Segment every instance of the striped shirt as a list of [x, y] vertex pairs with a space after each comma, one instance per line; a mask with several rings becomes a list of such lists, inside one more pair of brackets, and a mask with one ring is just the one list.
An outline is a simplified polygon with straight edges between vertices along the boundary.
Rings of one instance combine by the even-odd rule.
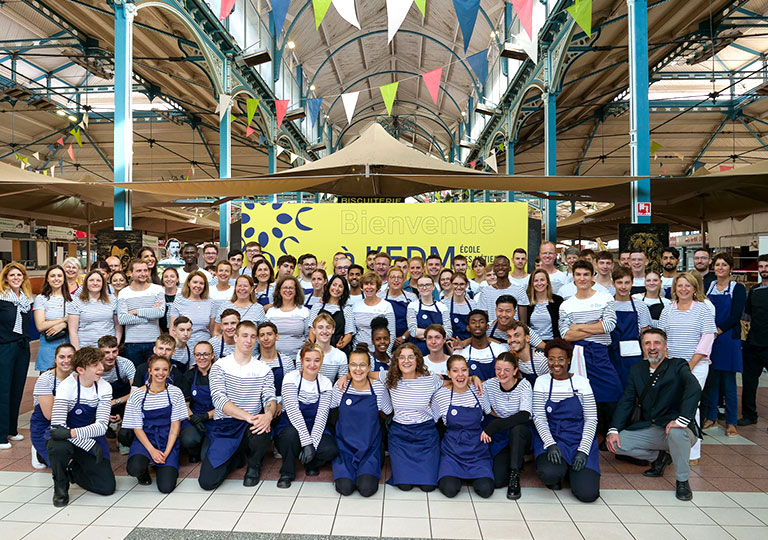
[[532, 352], [533, 356], [532, 361], [524, 362], [521, 358], [519, 361], [519, 368], [521, 373], [530, 375], [535, 374], [533, 370], [535, 367], [535, 373], [537, 377], [550, 372], [547, 358], [542, 351], [534, 350]]
[[[118, 322], [125, 326], [125, 343], [147, 343], [154, 342], [160, 334], [159, 320], [165, 313], [165, 295], [164, 288], [155, 284], [150, 284], [146, 290], [135, 291], [129, 286], [121, 290], [118, 295], [117, 304]], [[128, 314], [131, 310], [136, 310], [136, 315]], [[154, 307], [157, 302], [162, 304], [158, 307]]]
[[413, 337], [419, 328], [426, 328], [430, 324], [427, 324], [429, 315], [425, 313], [419, 313], [420, 311], [427, 312], [439, 312], [442, 326], [446, 332], [448, 338], [452, 338], [452, 329], [449, 310], [442, 302], [436, 302], [431, 305], [422, 303], [418, 300], [412, 302], [408, 305], [406, 314], [409, 334]]
[[46, 297], [40, 294], [35, 297], [33, 305], [33, 310], [43, 310], [45, 314], [45, 321], [48, 321], [64, 317], [68, 312], [65, 312], [64, 299], [62, 296], [56, 296]]
[[111, 370], [103, 372], [101, 379], [111, 384], [117, 382], [118, 376], [118, 369], [119, 371], [121, 380], [129, 382], [134, 379], [136, 372], [136, 368], [132, 361], [124, 357], [118, 356], [115, 361], [115, 365]]
[[263, 359], [259, 353], [257, 356], [257, 358], [266, 364], [271, 369], [275, 369], [280, 367], [280, 363], [282, 362], [283, 372], [284, 370], [284, 375], [297, 369], [297, 365], [295, 362], [294, 357], [290, 357], [285, 355], [279, 354], [279, 359], [277, 356], [275, 359], [268, 361]]
[[[465, 303], [461, 304], [454, 302], [453, 305], [453, 312], [454, 316], [451, 320], [452, 327], [459, 322], [458, 318], [454, 315], [468, 315], [470, 311], [476, 309], [477, 305], [476, 301], [465, 297]], [[451, 310], [451, 297], [442, 299], [441, 303], [445, 305], [450, 319]]]
[[615, 303], [614, 298], [606, 293], [596, 292], [590, 298], [582, 299], [574, 296], [564, 301], [559, 307], [559, 328], [562, 336], [565, 337], [572, 324], [589, 324], [597, 322], [601, 322], [605, 333], [588, 336], [584, 340], [608, 346], [612, 343], [610, 333], [616, 326]]
[[530, 319], [530, 329], [534, 329], [542, 340], [547, 341], [554, 338], [552, 320], [548, 307], [548, 302], [543, 302], [541, 303], [537, 303], [533, 308]]
[[[643, 328], [651, 326], [652, 320], [648, 306], [642, 301], [633, 299], [632, 302], [637, 313], [638, 325], [638, 331], [641, 332]], [[632, 306], [630, 305], [630, 301], [614, 301], [614, 307], [616, 312], [633, 312]]]
[[238, 364], [233, 355], [215, 361], [209, 373], [209, 383], [213, 403], [215, 408], [214, 419], [230, 418], [223, 411], [225, 404], [230, 402], [247, 412], [254, 415], [261, 414], [269, 401], [276, 401], [275, 396], [274, 378], [271, 369], [264, 363], [254, 358], [248, 363], [244, 365]]
[[522, 411], [532, 414], [532, 388], [527, 379], [519, 379], [510, 390], [504, 390], [501, 385], [498, 379], [494, 378], [484, 381], [483, 386], [483, 395], [487, 397], [491, 407], [498, 417], [503, 418], [507, 418]]
[[268, 310], [265, 318], [275, 324], [278, 330], [279, 338], [276, 343], [277, 351], [283, 356], [293, 358], [301, 348], [307, 338], [308, 329], [307, 322], [309, 315], [309, 309], [303, 306], [300, 306], [286, 312], [277, 307], [273, 307]]
[[176, 295], [170, 311], [170, 317], [187, 316], [192, 323], [192, 333], [188, 341], [188, 346], [193, 350], [195, 345], [199, 342], [209, 340], [211, 336], [210, 331], [210, 327], [211, 319], [215, 316], [215, 312], [213, 311], [214, 303], [212, 299], [197, 300], [197, 301], [186, 298], [182, 295]]
[[[121, 427], [127, 429], [143, 429], [143, 410], [151, 411], [164, 408], [168, 406], [170, 401], [171, 409], [170, 421], [180, 421], [188, 418], [188, 412], [183, 392], [176, 386], [172, 385], [168, 385], [165, 391], [158, 394], [150, 393], [145, 389], [138, 389], [131, 394], [126, 403], [125, 413]], [[158, 450], [165, 451], [165, 448], [158, 448]]]
[[114, 316], [117, 309], [117, 305], [114, 296], [109, 295], [108, 303], [104, 303], [98, 300], [82, 302], [78, 296], [67, 305], [67, 315], [79, 315], [79, 322], [76, 330], [80, 348], [88, 346], [96, 346], [99, 339], [104, 336], [108, 335], [115, 336], [115, 327]]
[[[430, 404], [434, 395], [443, 385], [443, 379], [437, 375], [426, 375], [411, 379], [401, 378], [397, 383], [397, 387], [389, 389], [390, 396], [394, 412], [394, 421], [404, 425], [412, 425], [435, 420]], [[379, 371], [379, 380], [386, 384], [387, 371]]]
[[717, 330], [713, 314], [706, 304], [694, 301], [688, 310], [678, 310], [677, 303], [673, 303], [663, 309], [659, 320], [658, 327], [667, 333], [667, 340], [668, 356], [672, 358], [681, 358], [687, 361], [691, 360], [702, 336], [706, 334], [715, 334]]
[[51, 426], [68, 426], [67, 417], [70, 411], [75, 408], [77, 402], [78, 386], [80, 386], [80, 404], [96, 408], [96, 417], [94, 423], [76, 429], [77, 437], [68, 439], [71, 443], [88, 452], [95, 443], [94, 438], [105, 435], [108, 425], [111, 408], [112, 392], [111, 385], [103, 381], [98, 381], [90, 387], [81, 387], [76, 375], [72, 374], [58, 385], [52, 411]]
[[[324, 354], [320, 373], [333, 383], [340, 377], [348, 373], [348, 360], [346, 354], [340, 350], [332, 346], [331, 349], [328, 353]], [[301, 365], [300, 352], [296, 354], [295, 363], [296, 367]]]
[[[650, 307], [655, 305], [660, 304], [665, 307], [671, 304], [671, 300], [665, 297], [655, 298], [650, 298], [646, 297], [644, 293], [638, 293], [632, 296], [633, 299], [642, 301], [649, 309], [650, 314]], [[658, 327], [659, 321], [658, 319], [653, 319], [651, 314], [651, 327]]]
[[[570, 281], [562, 286], [557, 293], [560, 296], [564, 299], [570, 298], [576, 294], [577, 288], [574, 282]], [[591, 289], [598, 292], [602, 292], [613, 295], [616, 293], [611, 294], [607, 288], [600, 284], [595, 282], [592, 286]]]
[[530, 278], [530, 274], [526, 274], [526, 276], [522, 278], [516, 278], [511, 275], [509, 277], [510, 282], [524, 290], [527, 290]]
[[[378, 409], [385, 414], [390, 414], [393, 410], [389, 393], [383, 383], [379, 380], [370, 381], [377, 400]], [[331, 408], [335, 408], [340, 406], [342, 398], [345, 392], [345, 389], [340, 389], [334, 384], [331, 399]], [[370, 395], [371, 391], [369, 387], [361, 391], [356, 390], [351, 384], [346, 387], [346, 395]]]
[[496, 318], [496, 302], [498, 298], [504, 295], [509, 295], [514, 297], [519, 306], [527, 306], [530, 302], [526, 292], [520, 287], [512, 283], [506, 288], [502, 289], [498, 289], [494, 286], [483, 287], [477, 301], [478, 308], [487, 311], [489, 318], [489, 323], [492, 324]]
[[305, 301], [304, 305], [309, 309], [310, 309], [316, 305], [321, 304], [322, 304], [322, 296], [317, 296], [309, 295], [305, 297]]
[[[291, 425], [298, 431], [301, 447], [312, 444], [317, 448], [326, 426], [331, 399], [332, 382], [321, 374], [317, 375], [317, 380], [313, 381], [303, 380], [300, 371], [293, 371], [285, 376], [282, 389], [283, 405], [283, 413], [288, 415]], [[308, 404], [318, 403], [318, 408], [311, 434], [307, 428], [305, 420], [300, 409], [299, 403]], [[302, 385], [299, 393], [299, 384]]]
[[183, 346], [175, 349], [171, 357], [172, 364], [186, 365], [188, 369], [196, 364], [193, 353], [193, 349], [188, 343]]
[[234, 287], [230, 286], [223, 291], [221, 291], [215, 286], [211, 286], [209, 293], [209, 297], [214, 303], [213, 312], [217, 314], [217, 318], [216, 322], [220, 322], [219, 315], [222, 310], [220, 309], [222, 304], [230, 301], [234, 293]]
[[[212, 345], [215, 359], [219, 359], [228, 356], [234, 353], [235, 348], [235, 344], [233, 342], [231, 345], [224, 342], [224, 335], [220, 335], [212, 338], [208, 341]], [[255, 346], [252, 352], [252, 356], [256, 356], [257, 352]]]
[[[183, 287], [188, 277], [189, 273], [185, 271], [184, 266], [176, 268], [179, 276], [179, 286]], [[204, 274], [209, 284], [209, 288], [213, 278], [212, 274], [206, 270], [201, 267], [199, 267], [196, 269]]]
[[56, 380], [55, 373], [55, 369], [52, 369], [40, 374], [35, 383], [33, 391], [33, 407], [39, 405], [38, 396], [53, 395], [54, 387], [54, 380], [57, 388], [58, 388], [62, 381]]
[[489, 346], [481, 349], [476, 348], [469, 344], [467, 347], [454, 352], [454, 354], [460, 355], [464, 357], [470, 367], [474, 364], [494, 364], [497, 357], [504, 352], [509, 350], [507, 346], [499, 344], [493, 342], [489, 342]]
[[255, 291], [255, 294], [257, 298], [257, 302], [262, 306], [274, 303], [273, 302], [274, 290], [274, 283], [270, 283], [267, 290], [261, 292]]
[[[556, 443], [550, 431], [547, 416], [546, 403], [549, 398], [554, 404], [571, 397], [575, 394], [578, 398], [583, 408], [584, 422], [581, 440], [577, 450], [589, 454], [597, 426], [597, 410], [593, 392], [587, 379], [577, 375], [572, 375], [570, 380], [552, 380], [551, 375], [546, 374], [538, 377], [533, 389], [533, 418], [536, 429], [543, 442], [543, 447], [547, 448]], [[550, 381], [553, 381], [551, 396], [550, 395]]]
[[452, 413], [449, 412], [452, 406], [474, 408], [478, 406], [478, 402], [484, 414], [489, 414], [491, 409], [488, 397], [484, 392], [481, 396], [476, 396], [474, 389], [470, 388], [462, 393], [452, 392], [451, 388], [441, 387], [435, 394], [433, 398], [433, 408], [442, 419], [447, 423], [447, 416]]
[[390, 345], [387, 350], [387, 354], [391, 354], [394, 342], [396, 338], [396, 324], [394, 312], [391, 304], [387, 301], [380, 300], [375, 306], [368, 306], [364, 301], [358, 302], [353, 306], [353, 315], [355, 323], [356, 333], [353, 339], [353, 347], [360, 343], [366, 343], [370, 351], [376, 350], [372, 343], [371, 322], [376, 317], [382, 316], [387, 319], [390, 336]]
[[[312, 306], [308, 319], [308, 326], [311, 327], [321, 310], [328, 313], [332, 316], [338, 312], [340, 308], [338, 305], [332, 304], [324, 304], [320, 303]], [[349, 304], [348, 304], [341, 308], [344, 318], [344, 327], [343, 334], [355, 334], [355, 324], [353, 311], [353, 307]]]
[[220, 303], [215, 318], [215, 323], [221, 323], [221, 313], [227, 309], [235, 309], [240, 315], [240, 321], [250, 321], [257, 325], [266, 320], [266, 318], [263, 306], [257, 303], [253, 303], [246, 307], [238, 307], [233, 303], [228, 300]]

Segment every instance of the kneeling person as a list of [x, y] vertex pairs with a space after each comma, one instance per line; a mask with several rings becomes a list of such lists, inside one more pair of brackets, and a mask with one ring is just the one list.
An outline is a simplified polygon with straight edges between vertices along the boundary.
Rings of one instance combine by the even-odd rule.
[[202, 341], [196, 344], [194, 350], [195, 366], [184, 373], [180, 386], [186, 400], [188, 400], [189, 414], [188, 420], [182, 422], [180, 438], [181, 446], [188, 452], [190, 464], [200, 462], [201, 449], [203, 445], [208, 421], [214, 418], [215, 408], [212, 403], [209, 381], [209, 374], [214, 358], [214, 349], [208, 341]]

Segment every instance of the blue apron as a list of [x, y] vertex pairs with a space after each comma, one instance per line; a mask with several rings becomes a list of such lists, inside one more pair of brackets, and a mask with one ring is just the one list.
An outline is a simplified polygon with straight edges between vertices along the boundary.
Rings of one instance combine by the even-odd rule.
[[[741, 340], [733, 336], [733, 329], [724, 332], [715, 338], [710, 356], [712, 364], [712, 369], [729, 372], [743, 372], [743, 362]], [[730, 317], [732, 303], [731, 284], [728, 285], [728, 289], [721, 294], [710, 294], [716, 286], [716, 281], [713, 281], [706, 295], [716, 308], [715, 322], [718, 328]]]
[[[47, 453], [47, 442], [50, 438], [50, 421], [44, 415], [38, 402], [34, 409], [30, 419], [30, 438], [34, 448], [46, 464], [50, 466]], [[54, 372], [52, 395], [55, 397], [57, 380]]]
[[632, 312], [622, 311], [616, 311], [617, 322], [615, 328], [611, 333], [612, 342], [609, 351], [613, 365], [616, 369], [622, 384], [622, 388], [626, 386], [628, 380], [630, 368], [642, 359], [642, 355], [626, 357], [621, 356], [619, 342], [624, 341], [639, 341], [640, 336], [638, 328], [639, 320], [634, 301], [630, 300], [630, 304], [632, 308]]
[[270, 286], [268, 286], [266, 290], [262, 293], [258, 293], [257, 302], [259, 304], [263, 306], [265, 306], [271, 303], [271, 298], [270, 300], [269, 294]]
[[[442, 325], [442, 316], [435, 304], [435, 311], [426, 311], [422, 309], [422, 302], [420, 298], [419, 303], [419, 308], [417, 314], [417, 327], [422, 329], [426, 328], [432, 324], [437, 324]], [[425, 340], [416, 338], [412, 336], [409, 339], [410, 342], [416, 344], [423, 356], [429, 353]]]
[[[280, 366], [271, 368], [273, 374], [276, 396], [281, 396], [282, 386], [283, 381], [285, 374], [283, 365], [280, 354], [278, 352], [277, 359]], [[261, 361], [261, 355], [260, 353], [257, 359]]]
[[481, 441], [483, 411], [477, 398], [473, 391], [469, 389], [478, 404], [472, 407], [452, 406], [453, 390], [452, 390], [445, 422], [447, 428], [441, 443], [441, 452], [439, 466], [438, 478], [449, 476], [465, 479], [493, 478], [492, 461], [489, 445]]
[[[171, 359], [171, 362], [182, 374], [185, 373], [188, 368], [191, 367], [191, 354], [189, 346], [185, 344], [187, 355], [187, 360], [186, 365], [177, 360]], [[148, 379], [144, 383], [148, 383]]]
[[533, 347], [530, 347], [529, 353], [532, 372], [530, 374], [520, 371], [521, 375], [531, 384], [531, 387], [533, 387], [538, 376], [535, 365], [535, 352]]
[[433, 486], [437, 485], [440, 456], [440, 443], [438, 433], [433, 419], [422, 423], [406, 425], [396, 422], [392, 422], [388, 436], [388, 443], [392, 473], [387, 483], [391, 485], [403, 484]]
[[373, 371], [388, 371], [389, 365], [391, 364], [387, 363], [381, 362], [377, 360], [374, 352], [373, 359]]
[[[149, 388], [147, 387], [142, 402], [141, 410], [142, 420], [142, 429], [152, 445], [163, 453], [166, 449], [169, 437], [171, 423], [172, 405], [169, 390], [165, 390], [168, 400], [168, 406], [157, 409], [148, 410], [144, 408]], [[164, 464], [156, 464], [149, 452], [136, 436], [130, 447], [129, 458], [134, 455], [142, 455], [148, 458], [152, 464], [158, 467], [172, 467], [178, 470], [179, 466], [179, 453], [180, 443], [178, 435], [173, 447]]]
[[606, 402], [617, 402], [621, 397], [623, 393], [623, 389], [622, 384], [616, 369], [611, 361], [609, 353], [608, 347], [604, 345], [585, 340], [578, 340], [571, 345], [581, 345], [584, 350], [584, 355], [587, 377], [593, 390], [595, 399], [597, 403]]
[[[195, 371], [190, 393], [189, 408], [193, 414], [200, 414], [207, 413], [214, 408], [211, 397], [210, 385], [197, 385], [197, 379], [199, 371], [195, 366]], [[181, 425], [181, 431], [193, 425], [186, 418]], [[208, 423], [210, 420], [205, 422], [207, 427]]]
[[[549, 395], [545, 405], [547, 420], [551, 434], [559, 448], [566, 463], [570, 466], [581, 442], [584, 423], [583, 407], [573, 387], [572, 379], [569, 379], [574, 395], [558, 402], [552, 402], [551, 397], [554, 378], [550, 382]], [[597, 437], [593, 437], [587, 460], [586, 467], [600, 474], [599, 463], [599, 454], [597, 442]], [[537, 430], [533, 438], [534, 455], [537, 457], [546, 452]]]
[[491, 328], [491, 333], [490, 331], [489, 338], [490, 338], [498, 340], [502, 343], [506, 343], [507, 335], [506, 337], [506, 332], [500, 337], [495, 335], [498, 324], [497, 322], [494, 322]]
[[[131, 392], [131, 386], [130, 382], [123, 380], [119, 368], [119, 361], [116, 359], [114, 367], [116, 375], [116, 380], [110, 384], [112, 388], [112, 395], [114, 399], [129, 395]], [[119, 414], [125, 411], [125, 402], [122, 403], [111, 408], [111, 414]]]
[[[77, 397], [75, 405], [69, 412], [67, 416], [67, 426], [71, 429], [75, 429], [88, 426], [94, 424], [96, 421], [97, 407], [93, 407], [86, 404], [80, 403], [81, 386], [78, 378], [77, 391]], [[109, 446], [105, 435], [92, 438], [102, 449], [103, 458], [109, 460], [110, 456]], [[96, 394], [98, 397], [98, 383], [94, 382]]]
[[362, 475], [371, 475], [380, 478], [382, 467], [381, 447], [382, 435], [378, 414], [378, 402], [370, 381], [370, 394], [358, 395], [347, 393], [351, 383], [349, 380], [341, 398], [336, 426], [336, 441], [339, 453], [332, 463], [334, 481], [340, 478], [347, 478], [353, 480]]
[[[468, 319], [468, 314], [459, 314], [454, 312], [454, 299], [452, 296], [450, 306], [450, 316], [453, 336], [461, 339], [462, 340], [469, 338], [470, 334], [467, 329]], [[471, 306], [467, 303], [467, 304], [471, 311]]]
[[245, 434], [245, 430], [250, 426], [247, 422], [229, 417], [220, 419], [208, 421], [206, 424], [207, 429], [206, 434], [209, 444], [207, 451], [207, 457], [213, 467], [216, 468], [227, 463], [237, 451]]
[[491, 353], [492, 358], [492, 362], [486, 363], [482, 363], [478, 361], [472, 362], [471, 357], [472, 346], [470, 345], [468, 349], [468, 354], [466, 360], [469, 367], [469, 371], [470, 375], [475, 375], [483, 381], [487, 380], [495, 376], [495, 364], [496, 358], [494, 354], [490, 342], [488, 347]]
[[403, 302], [388, 298], [388, 289], [384, 299], [390, 303], [394, 311], [396, 326], [396, 338], [404, 335], [408, 329], [407, 326], [407, 306], [408, 302]]
[[[320, 396], [320, 391], [319, 378], [316, 381], [318, 395], [318, 399], [312, 403], [304, 403], [299, 400], [299, 409], [305, 422], [306, 428], [311, 435], [313, 429], [319, 406]], [[276, 438], [290, 423], [287, 413], [284, 409], [279, 420], [273, 431]], [[301, 385], [304, 378], [300, 378], [297, 390], [297, 396], [300, 396]], [[324, 434], [330, 434], [326, 426], [324, 430]]]

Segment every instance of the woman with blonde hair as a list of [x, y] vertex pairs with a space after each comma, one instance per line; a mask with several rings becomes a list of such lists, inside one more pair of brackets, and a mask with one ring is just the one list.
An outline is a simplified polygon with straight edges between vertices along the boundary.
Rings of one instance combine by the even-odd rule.
[[530, 277], [527, 292], [532, 309], [527, 309], [526, 323], [530, 329], [534, 331], [544, 342], [560, 337], [559, 324], [559, 308], [563, 301], [562, 297], [553, 293], [550, 278], [546, 270], [540, 268], [533, 271]]
[[190, 272], [183, 286], [181, 297], [177, 294], [170, 310], [170, 326], [173, 327], [176, 318], [183, 315], [189, 318], [192, 323], [192, 333], [187, 343], [188, 348], [192, 350], [198, 342], [210, 340], [214, 322], [214, 301], [209, 298], [209, 287], [206, 275], [198, 269]]
[[266, 317], [262, 305], [258, 303], [253, 280], [250, 276], [245, 274], [237, 277], [233, 290], [231, 298], [219, 304], [215, 320], [216, 324], [215, 335], [221, 334], [220, 323], [221, 325], [221, 314], [228, 309], [235, 309], [240, 315], [240, 320], [248, 320], [253, 322], [257, 325], [264, 321]]
[[80, 292], [67, 306], [69, 341], [77, 349], [90, 346], [96, 347], [99, 339], [104, 336], [109, 335], [115, 336], [119, 343], [122, 337], [123, 327], [117, 322], [117, 302], [114, 295], [108, 293], [106, 279], [100, 271], [92, 270], [86, 274]]

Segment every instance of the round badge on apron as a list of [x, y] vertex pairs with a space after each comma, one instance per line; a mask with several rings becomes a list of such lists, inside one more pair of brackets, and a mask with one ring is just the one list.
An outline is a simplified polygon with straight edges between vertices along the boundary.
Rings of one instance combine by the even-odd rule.
[[75, 414], [80, 415], [82, 414], [82, 409], [78, 408], [77, 408], [74, 410]]
[[552, 407], [547, 407], [547, 411], [548, 413], [552, 413]]
[[458, 323], [459, 321], [459, 319], [458, 318], [454, 318], [453, 321], [454, 323]]
[[456, 409], [452, 409], [451, 412], [452, 415], [455, 416], [459, 413], [458, 412]]
[[193, 396], [197, 396], [197, 391], [196, 389], [191, 392], [191, 393]]
[[473, 370], [476, 370], [477, 369], [477, 365], [473, 363], [471, 366], [472, 371]]
[[426, 319], [429, 317], [425, 314], [422, 314], [422, 319]]
[[352, 399], [350, 399], [348, 398], [345, 403], [346, 403], [347, 407], [348, 406], [352, 405]]

